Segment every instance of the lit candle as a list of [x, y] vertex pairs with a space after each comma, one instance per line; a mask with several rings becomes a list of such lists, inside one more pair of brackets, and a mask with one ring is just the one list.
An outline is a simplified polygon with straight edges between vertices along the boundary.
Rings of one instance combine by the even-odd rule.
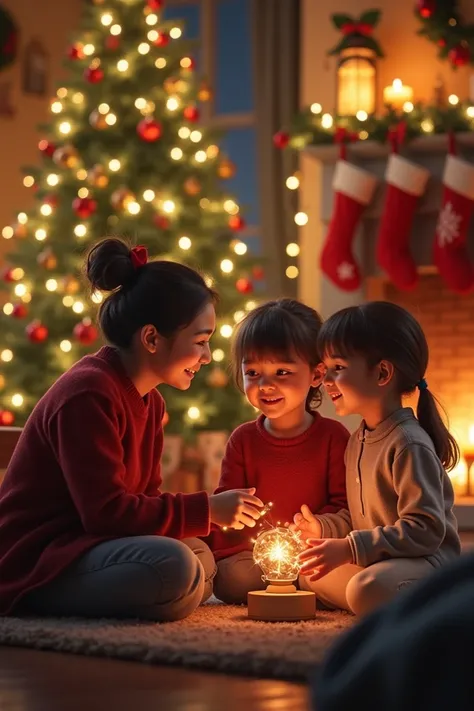
[[407, 102], [411, 102], [413, 98], [413, 90], [410, 86], [404, 86], [401, 79], [394, 79], [392, 85], [385, 87], [383, 93], [384, 103], [389, 105], [396, 110], [402, 109], [404, 104]]

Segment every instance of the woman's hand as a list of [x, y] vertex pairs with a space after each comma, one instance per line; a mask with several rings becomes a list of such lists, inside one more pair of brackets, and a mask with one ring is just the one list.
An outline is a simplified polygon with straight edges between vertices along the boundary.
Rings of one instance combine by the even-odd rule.
[[255, 526], [260, 517], [260, 511], [264, 506], [263, 502], [255, 495], [255, 488], [243, 489], [230, 490], [209, 496], [210, 508], [210, 517], [212, 522], [222, 527], [237, 529], [242, 529], [246, 526], [251, 527]]

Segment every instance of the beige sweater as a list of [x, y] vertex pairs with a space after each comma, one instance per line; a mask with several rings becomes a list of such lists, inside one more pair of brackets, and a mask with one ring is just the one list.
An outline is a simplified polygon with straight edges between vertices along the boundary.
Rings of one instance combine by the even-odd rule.
[[401, 408], [371, 431], [366, 429], [364, 421], [351, 437], [345, 453], [347, 496], [349, 512], [342, 510], [337, 514], [319, 515], [323, 537], [348, 537], [352, 548], [354, 562], [363, 567], [388, 558], [411, 557], [425, 557], [436, 567], [460, 555], [460, 541], [457, 530], [457, 523], [452, 510], [454, 496], [451, 482], [435, 452], [432, 440], [421, 426], [410, 408]]

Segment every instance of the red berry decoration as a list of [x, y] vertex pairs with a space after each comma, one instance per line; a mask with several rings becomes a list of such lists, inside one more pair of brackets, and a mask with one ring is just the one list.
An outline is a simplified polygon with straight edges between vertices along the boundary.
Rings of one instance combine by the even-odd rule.
[[84, 54], [81, 45], [72, 45], [68, 50], [67, 54], [70, 59], [75, 60], [84, 58]]
[[0, 426], [11, 426], [14, 422], [15, 417], [13, 413], [7, 410], [2, 410], [4, 411], [0, 411]]
[[84, 76], [85, 80], [92, 84], [99, 83], [104, 79], [104, 73], [100, 67], [88, 67], [84, 72]]
[[25, 330], [28, 337], [31, 342], [36, 343], [44, 342], [48, 336], [48, 329], [41, 322], [36, 320], [32, 322], [27, 326]]
[[164, 230], [169, 228], [170, 224], [170, 222], [168, 218], [162, 215], [156, 215], [153, 219], [155, 225], [160, 229]]
[[82, 198], [76, 197], [72, 203], [72, 207], [74, 211], [80, 218], [84, 219], [88, 218], [96, 211], [97, 205], [96, 201], [91, 198], [87, 197]]
[[421, 17], [427, 19], [431, 17], [436, 9], [436, 0], [418, 0], [417, 7], [418, 12]]
[[191, 122], [195, 122], [199, 120], [200, 114], [199, 110], [197, 107], [193, 106], [189, 106], [184, 109], [183, 114], [183, 115], [185, 119]]
[[276, 133], [273, 137], [273, 141], [274, 145], [278, 148], [281, 149], [285, 148], [288, 144], [290, 139], [289, 133], [282, 131]]
[[159, 10], [163, 7], [163, 0], [147, 0], [147, 4], [150, 9], [154, 11]]
[[246, 224], [242, 217], [238, 215], [234, 215], [229, 218], [229, 226], [232, 230], [237, 231], [242, 230], [245, 226]]
[[168, 45], [170, 41], [170, 37], [168, 33], [164, 32], [159, 32], [157, 37], [153, 42], [154, 45], [163, 47]]
[[137, 132], [141, 139], [148, 142], [153, 142], [157, 140], [161, 137], [162, 133], [162, 129], [161, 124], [151, 117], [147, 117], [138, 124], [137, 128]]
[[44, 154], [50, 157], [52, 157], [54, 153], [56, 150], [56, 146], [52, 143], [46, 140], [47, 139], [41, 139], [38, 145], [39, 150]]
[[73, 335], [81, 344], [85, 345], [89, 345], [96, 341], [98, 337], [98, 332], [95, 326], [92, 324], [90, 319], [86, 318], [81, 322], [76, 325], [73, 330]]
[[44, 204], [47, 204], [54, 208], [55, 207], [57, 207], [58, 203], [58, 199], [57, 195], [53, 194], [48, 194], [44, 196], [43, 201]]
[[28, 312], [27, 308], [26, 307], [23, 303], [19, 303], [14, 306], [12, 313], [13, 317], [21, 319], [26, 317]]
[[11, 268], [7, 268], [3, 273], [3, 280], [8, 283], [14, 282], [15, 280], [13, 274], [13, 269]]
[[468, 46], [462, 45], [458, 45], [450, 50], [448, 54], [450, 60], [453, 65], [457, 67], [468, 65], [470, 61], [470, 51]]
[[116, 36], [111, 35], [107, 37], [105, 44], [107, 49], [112, 50], [117, 50], [120, 46], [120, 38]]
[[253, 287], [252, 283], [249, 279], [245, 278], [239, 278], [236, 283], [236, 290], [243, 294], [251, 293], [253, 291]]

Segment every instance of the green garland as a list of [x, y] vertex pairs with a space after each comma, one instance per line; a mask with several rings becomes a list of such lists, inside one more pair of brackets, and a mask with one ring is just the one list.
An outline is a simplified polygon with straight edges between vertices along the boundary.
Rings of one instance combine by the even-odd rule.
[[[381, 116], [370, 116], [363, 120], [357, 117], [338, 117], [323, 113], [320, 106], [315, 103], [296, 116], [289, 131], [282, 131], [274, 137], [275, 143], [280, 148], [289, 147], [298, 151], [309, 145], [324, 145], [357, 140], [371, 140], [383, 143], [389, 140], [392, 133], [397, 132], [401, 141], [409, 141], [416, 137], [450, 133], [474, 132], [474, 106], [468, 101], [454, 105], [442, 106], [415, 104], [411, 111], [402, 113], [389, 109]], [[287, 140], [282, 140], [282, 136], [286, 136]]]
[[442, 59], [448, 60], [454, 68], [474, 63], [474, 23], [464, 24], [458, 10], [458, 0], [420, 0], [415, 7], [415, 13], [421, 24], [418, 34], [433, 42], [438, 48], [438, 56]]

